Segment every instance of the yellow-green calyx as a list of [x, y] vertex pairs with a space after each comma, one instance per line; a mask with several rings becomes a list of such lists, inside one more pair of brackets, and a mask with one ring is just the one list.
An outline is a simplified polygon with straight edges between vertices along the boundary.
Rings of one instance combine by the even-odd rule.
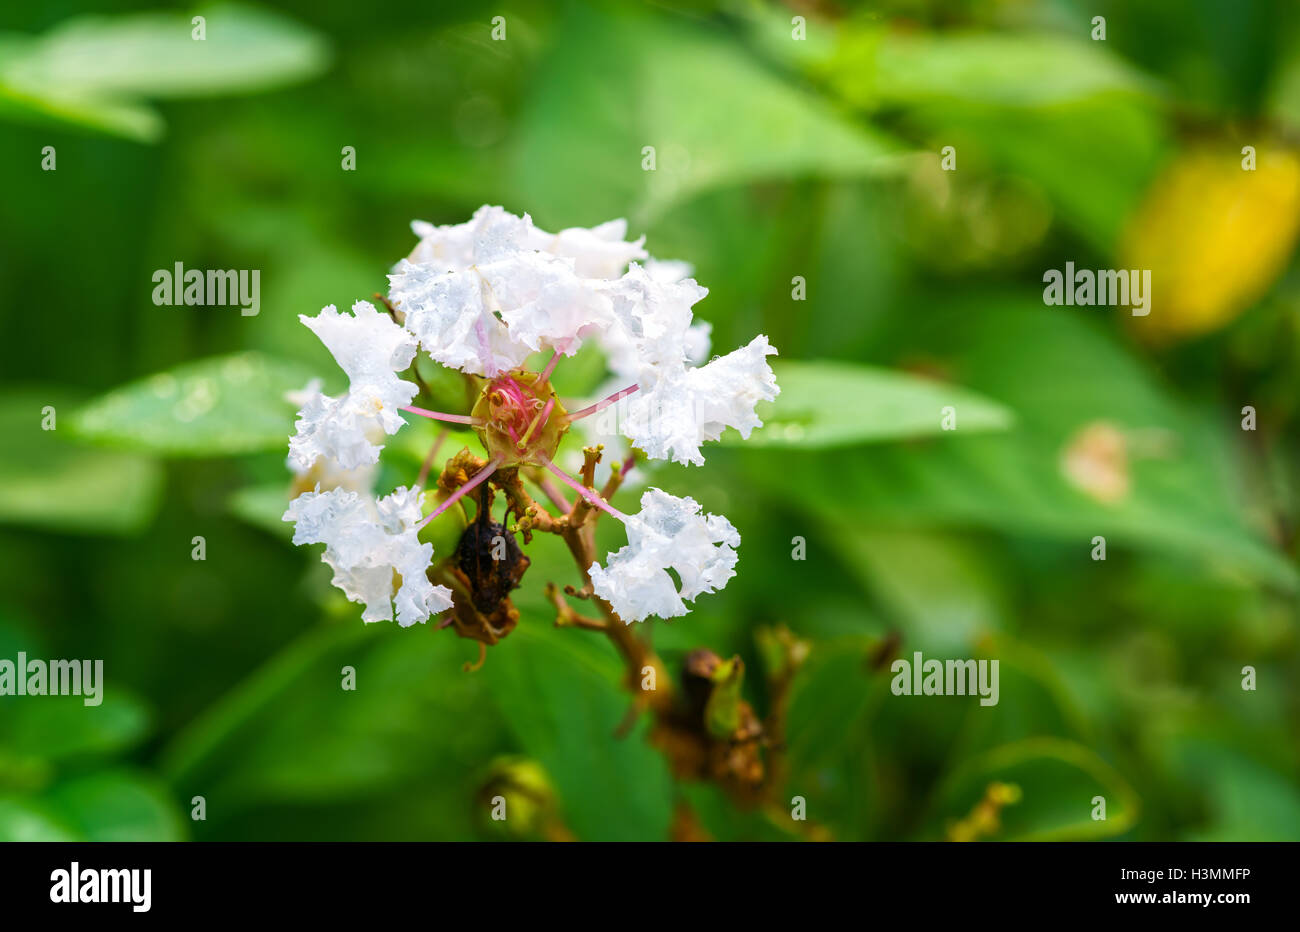
[[502, 465], [529, 464], [537, 465], [553, 458], [563, 435], [569, 427], [569, 417], [549, 382], [536, 373], [516, 370], [487, 382], [470, 413], [481, 422], [475, 429], [490, 456], [502, 458]]

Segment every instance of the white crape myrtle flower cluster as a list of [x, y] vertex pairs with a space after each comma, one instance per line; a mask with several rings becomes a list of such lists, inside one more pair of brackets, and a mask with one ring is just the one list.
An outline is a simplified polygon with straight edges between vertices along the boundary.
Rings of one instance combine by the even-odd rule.
[[[318, 335], [351, 380], [348, 392], [337, 399], [321, 394], [317, 385], [305, 390], [296, 433], [290, 441], [290, 465], [302, 476], [350, 475], [377, 462], [384, 439], [402, 427], [402, 411], [464, 422], [467, 418], [410, 408], [418, 386], [399, 377], [421, 348], [435, 361], [485, 380], [497, 404], [540, 409], [543, 425], [554, 409], [560, 429], [516, 431], [531, 415], [492, 415], [500, 437], [508, 430], [517, 447], [498, 443], [478, 483], [494, 469], [522, 464], [546, 467], [572, 485], [537, 437], [561, 437], [564, 427], [617, 402], [621, 435], [649, 458], [701, 465], [701, 446], [732, 426], [746, 438], [760, 423], [754, 405], [779, 393], [767, 356], [777, 353], [765, 336], [708, 363], [709, 327], [693, 320], [693, 306], [707, 294], [684, 263], [655, 261], [643, 248], [644, 238], [627, 242], [624, 220], [550, 234], [499, 207], [483, 206], [467, 223], [445, 226], [413, 223], [419, 243], [389, 276], [393, 317], [359, 301], [349, 317], [331, 306], [303, 322]], [[284, 519], [296, 523], [295, 543], [326, 543], [325, 562], [335, 569], [335, 582], [351, 599], [366, 604], [365, 621], [389, 619], [396, 601], [398, 622], [406, 626], [451, 606], [450, 591], [427, 582], [433, 547], [418, 540], [422, 492], [404, 487], [379, 501], [355, 485], [321, 489], [320, 484], [294, 501]], [[595, 593], [607, 601], [625, 622], [685, 614], [684, 601], [720, 589], [734, 574], [740, 535], [724, 517], [703, 514], [697, 502], [651, 488], [642, 495], [640, 514], [625, 516], [597, 498], [593, 503], [626, 523], [629, 544], [589, 568]], [[560, 357], [573, 355], [589, 339], [604, 351], [619, 391], [572, 415], [556, 404], [546, 379]], [[539, 350], [555, 354], [545, 372], [535, 376], [519, 368]], [[440, 514], [467, 486], [428, 516]]]

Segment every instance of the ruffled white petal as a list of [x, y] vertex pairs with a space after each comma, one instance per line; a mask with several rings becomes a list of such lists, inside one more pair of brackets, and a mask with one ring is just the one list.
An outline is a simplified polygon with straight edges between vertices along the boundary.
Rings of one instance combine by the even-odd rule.
[[687, 376], [699, 416], [700, 437], [705, 441], [716, 440], [727, 427], [734, 428], [746, 439], [763, 422], [755, 415], [755, 407], [761, 401], [773, 401], [780, 393], [774, 373], [765, 357], [778, 354], [765, 335], [760, 334], [745, 346], [700, 367], [688, 369]]
[[385, 432], [374, 405], [355, 404], [351, 394], [336, 398], [316, 392], [302, 407], [298, 413], [295, 433], [289, 441], [289, 461], [296, 471], [305, 472], [315, 467], [319, 461], [333, 462], [346, 471], [371, 466], [378, 462], [381, 447], [378, 442]]
[[643, 247], [644, 237], [632, 242], [625, 241], [628, 226], [624, 219], [612, 220], [592, 228], [573, 227], [553, 234], [537, 228], [529, 215], [516, 216], [498, 206], [484, 205], [464, 224], [436, 226], [423, 221], [414, 221], [411, 228], [420, 240], [408, 258], [412, 263], [429, 265], [440, 271], [460, 270], [523, 252], [540, 252], [567, 259], [580, 277], [590, 279], [610, 279], [620, 277], [631, 261], [649, 258]]
[[365, 301], [354, 303], [352, 316], [340, 314], [333, 305], [327, 306], [315, 318], [300, 314], [300, 320], [319, 337], [351, 380], [348, 393], [338, 398], [322, 394], [316, 382], [305, 389], [295, 435], [290, 440], [290, 461], [298, 471], [308, 471], [320, 457], [333, 460], [346, 471], [376, 463], [384, 434], [396, 433], [404, 424], [399, 408], [409, 404], [418, 390], [416, 384], [399, 379], [395, 373], [408, 367], [415, 354], [417, 344], [408, 332]]
[[607, 329], [612, 322], [610, 299], [574, 271], [572, 259], [563, 259], [535, 252], [521, 254], [478, 267], [495, 307], [508, 327], [511, 336], [535, 352], [544, 348], [553, 348], [572, 356], [585, 338], [596, 332]]
[[[641, 379], [644, 374], [643, 363], [638, 343], [623, 326], [612, 326], [597, 333], [596, 340], [606, 357], [607, 368], [613, 375], [613, 381], [592, 393], [594, 399], [602, 398]], [[688, 327], [682, 345], [689, 365], [699, 365], [709, 358], [711, 346], [711, 335], [712, 325], [706, 321], [696, 321]]]
[[591, 229], [571, 228], [552, 235], [535, 227], [528, 215], [517, 217], [496, 206], [483, 206], [465, 225], [435, 226], [417, 221], [411, 226], [421, 240], [408, 259], [400, 263], [391, 276], [390, 298], [406, 315], [406, 325], [434, 359], [464, 371], [491, 376], [521, 364], [530, 352], [552, 348], [573, 356], [585, 338], [608, 328], [612, 322], [609, 297], [603, 291], [605, 280], [619, 276], [632, 259], [645, 257], [641, 241], [625, 242], [626, 221], [612, 221]]
[[610, 298], [614, 318], [623, 331], [623, 338], [636, 347], [638, 365], [637, 380], [653, 381], [658, 370], [664, 368], [674, 369], [685, 364], [687, 357], [686, 344], [693, 317], [692, 306], [707, 295], [708, 291], [692, 279], [670, 282], [657, 281], [640, 265], [633, 263], [628, 273], [615, 282], [608, 283], [605, 289]]
[[652, 279], [667, 284], [678, 282], [688, 278], [692, 278], [694, 274], [694, 268], [691, 263], [681, 260], [662, 260], [647, 256], [642, 265], [646, 272]]
[[627, 399], [620, 423], [621, 432], [652, 459], [673, 459], [677, 463], [700, 465], [705, 461], [700, 449], [703, 443], [717, 439], [727, 427], [736, 428], [745, 439], [762, 423], [754, 411], [758, 401], [772, 401], [779, 393], [774, 374], [765, 357], [777, 352], [762, 334], [746, 346], [700, 367], [663, 368], [657, 371], [655, 380]]
[[433, 546], [418, 540], [418, 524], [421, 519], [422, 492], [404, 487], [377, 501], [345, 489], [307, 492], [292, 501], [282, 520], [295, 522], [294, 544], [323, 543], [327, 546], [322, 560], [334, 570], [333, 582], [351, 601], [364, 604], [363, 621], [393, 620], [395, 603], [398, 623], [405, 628], [451, 607], [451, 591], [445, 586], [432, 586], [426, 572], [432, 560]]
[[[674, 497], [658, 489], [648, 489], [641, 497], [642, 510], [625, 521], [629, 544], [608, 556], [605, 567], [593, 563], [589, 570], [595, 593], [608, 601], [625, 622], [639, 621], [653, 615], [665, 618], [683, 615], [688, 611], [683, 600], [693, 601], [698, 595], [718, 591], [735, 573], [740, 535], [725, 517], [701, 514], [701, 507], [694, 499]], [[671, 567], [681, 581], [680, 591], [668, 571]]]
[[421, 239], [408, 258], [411, 263], [429, 266], [435, 272], [463, 270], [477, 263], [489, 262], [525, 249], [535, 248], [532, 244], [537, 232], [528, 216], [518, 217], [497, 206], [484, 205], [464, 224], [436, 226], [423, 221], [413, 221], [412, 230]]
[[365, 300], [354, 303], [352, 316], [340, 314], [333, 305], [326, 306], [314, 319], [301, 314], [299, 319], [321, 339], [349, 378], [351, 394], [362, 390], [383, 404], [382, 416], [387, 433], [395, 432], [403, 423], [397, 409], [409, 403], [418, 389], [416, 384], [399, 379], [396, 374], [409, 366], [416, 352], [416, 342], [406, 330]]
[[591, 228], [574, 227], [552, 234], [533, 228], [531, 241], [538, 250], [574, 260], [575, 272], [585, 279], [614, 279], [622, 275], [631, 261], [648, 259], [648, 255], [643, 247], [645, 236], [633, 242], [626, 242], [627, 222], [623, 219], [616, 219]]
[[711, 336], [712, 324], [706, 321], [694, 322], [688, 329], [684, 343], [688, 363], [692, 366], [698, 366], [709, 358], [712, 344]]
[[491, 377], [521, 364], [531, 352], [529, 347], [513, 338], [493, 312], [493, 304], [483, 279], [476, 270], [441, 271], [434, 265], [416, 265], [404, 259], [390, 277], [390, 299], [405, 315], [405, 326], [434, 360], [463, 371]]
[[[378, 464], [370, 462], [349, 468], [343, 466], [334, 455], [322, 455], [319, 445], [313, 448], [310, 431], [306, 434], [301, 433], [290, 439], [293, 452], [286, 463], [295, 474], [295, 487], [330, 489], [341, 488], [366, 494], [372, 493]], [[313, 408], [333, 400], [321, 395], [321, 379], [312, 379], [304, 388], [284, 393], [286, 400], [301, 409]], [[370, 446], [382, 440], [384, 430], [378, 425], [371, 425], [371, 430], [364, 438]], [[319, 416], [308, 412], [308, 420], [319, 420]], [[306, 459], [309, 465], [303, 467], [299, 461]]]

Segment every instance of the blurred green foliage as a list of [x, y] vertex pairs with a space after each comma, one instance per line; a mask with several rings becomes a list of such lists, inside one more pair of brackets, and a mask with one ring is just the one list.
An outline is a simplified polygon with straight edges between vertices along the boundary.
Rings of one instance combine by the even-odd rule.
[[[1300, 839], [1300, 642], [1297, 638], [1300, 280], [1293, 266], [1260, 286], [1254, 306], [1201, 339], [1153, 349], [1110, 310], [1043, 306], [1041, 272], [1065, 264], [1109, 268], [1151, 182], [1191, 144], [1221, 146], [1234, 166], [1242, 146], [1284, 146], [1300, 128], [1300, 15], [1285, 1], [896, 0], [868, 5], [514, 3], [486, 8], [320, 2], [140, 13], [111, 3], [58, 1], [6, 10], [0, 57], [4, 229], [0, 500], [0, 656], [104, 658], [105, 702], [0, 697], [0, 839], [496, 838], [480, 791], [509, 767], [545, 774], [563, 830], [581, 839], [665, 839], [683, 802], [713, 838], [794, 838], [789, 819], [737, 808], [711, 786], [674, 782], [642, 723], [615, 739], [627, 705], [618, 658], [601, 637], [554, 628], [542, 581], [576, 582], [559, 542], [538, 539], [518, 600], [522, 621], [476, 674], [460, 671], [476, 647], [434, 627], [363, 626], [312, 551], [287, 543], [285, 449], [294, 411], [283, 395], [316, 375], [337, 389], [338, 369], [296, 316], [372, 295], [410, 244], [409, 219], [459, 223], [482, 203], [499, 203], [553, 229], [626, 216], [657, 257], [688, 259], [711, 294], [697, 308], [721, 353], [764, 331], [780, 350], [781, 395], [752, 441], [713, 444], [705, 468], [654, 467], [650, 481], [728, 515], [744, 536], [738, 578], [675, 623], [653, 622], [656, 649], [673, 664], [699, 645], [763, 670], [755, 630], [783, 622], [812, 645], [789, 699], [787, 770], [777, 801], [804, 796], [810, 821], [836, 839], [941, 839], [1000, 783], [1019, 787], [993, 838]], [[885, 649], [1001, 660], [1001, 702], [892, 696]], [[153, 305], [152, 270], [185, 267], [261, 269], [261, 312]], [[1096, 456], [1079, 437], [1099, 422], [1129, 438], [1114, 499], [1070, 478], [1069, 460]], [[430, 436], [420, 424], [390, 443], [380, 488], [411, 481]], [[600, 380], [599, 363], [585, 353], [556, 374], [577, 395]], [[774, 700], [754, 674], [745, 689], [760, 713]], [[958, 430], [939, 432], [939, 408], [957, 406]], [[955, 146], [958, 171], [938, 167], [941, 147]], [[1257, 408], [1258, 430], [1240, 430], [1242, 406]], [[206, 17], [206, 42], [190, 39], [192, 15]], [[41, 171], [42, 147], [56, 147], [57, 170]], [[356, 147], [356, 171], [341, 171], [342, 147]], [[338, 688], [344, 666], [356, 669], [356, 691]], [[657, 170], [641, 171], [645, 145], [656, 146]], [[191, 560], [193, 536], [206, 538], [206, 561]], [[1096, 15], [1106, 16], [1106, 41], [1090, 40]], [[1257, 669], [1257, 690], [1240, 688], [1245, 665]], [[1095, 535], [1107, 538], [1107, 560], [1091, 559]], [[505, 16], [507, 40], [490, 39], [495, 15]], [[57, 430], [40, 430], [46, 405], [57, 410]], [[206, 798], [206, 819], [189, 818], [193, 797]]]

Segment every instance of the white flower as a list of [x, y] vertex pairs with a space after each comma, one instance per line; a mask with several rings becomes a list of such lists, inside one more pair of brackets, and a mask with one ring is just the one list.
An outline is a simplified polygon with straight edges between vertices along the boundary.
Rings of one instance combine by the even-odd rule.
[[616, 281], [607, 284], [605, 290], [610, 297], [613, 315], [622, 332], [622, 339], [636, 348], [637, 360], [635, 378], [653, 380], [655, 371], [663, 367], [674, 368], [684, 365], [687, 358], [687, 341], [693, 318], [692, 306], [706, 296], [708, 291], [691, 278], [674, 281], [660, 281], [651, 276], [643, 266], [633, 263], [628, 273]]
[[[700, 514], [701, 507], [694, 499], [674, 497], [658, 489], [648, 489], [641, 497], [641, 512], [625, 520], [629, 544], [607, 557], [605, 568], [593, 563], [589, 570], [595, 593], [609, 602], [624, 622], [640, 621], [651, 615], [667, 618], [687, 613], [683, 600], [693, 600], [702, 593], [718, 591], [735, 573], [740, 535], [724, 516]], [[675, 570], [681, 582], [680, 592], [667, 569]]]
[[493, 309], [499, 312], [512, 337], [533, 351], [551, 347], [570, 356], [576, 353], [584, 338], [609, 326], [612, 321], [610, 299], [575, 272], [572, 259], [559, 258], [538, 252], [521, 254], [476, 267], [493, 302]]
[[[300, 490], [315, 488], [326, 489], [340, 488], [367, 494], [371, 494], [378, 469], [377, 463], [367, 463], [351, 468], [345, 468], [334, 457], [318, 456], [308, 468], [301, 468], [295, 457], [291, 456], [286, 463], [295, 476], [294, 487]], [[323, 404], [325, 399], [320, 390], [322, 383], [320, 379], [312, 379], [302, 389], [287, 391], [284, 396], [288, 402], [301, 409], [311, 405]], [[365, 438], [368, 443], [376, 443], [382, 440], [383, 430], [377, 425], [372, 425]]]
[[415, 384], [399, 379], [395, 373], [409, 366], [416, 352], [416, 344], [409, 334], [386, 314], [380, 313], [368, 301], [358, 301], [352, 306], [353, 316], [341, 315], [333, 305], [326, 306], [314, 319], [300, 314], [300, 320], [319, 337], [350, 379], [350, 394], [365, 391], [383, 403], [382, 418], [389, 433], [393, 432], [403, 423], [397, 409], [409, 403], [417, 390]]
[[410, 228], [421, 239], [408, 258], [411, 263], [429, 266], [434, 272], [461, 271], [479, 262], [490, 261], [526, 248], [535, 231], [528, 216], [518, 217], [497, 206], [484, 205], [477, 210], [469, 221], [454, 225], [436, 226], [423, 221], [413, 221]]
[[574, 260], [576, 273], [584, 278], [595, 279], [614, 279], [622, 275], [631, 261], [648, 259], [648, 255], [643, 248], [644, 236], [634, 242], [626, 242], [627, 222], [623, 219], [616, 219], [589, 229], [578, 227], [565, 229], [556, 234], [549, 234], [534, 227], [531, 239], [537, 249]]
[[652, 279], [667, 284], [681, 281], [694, 276], [694, 268], [692, 264], [683, 260], [661, 260], [651, 257], [647, 257], [643, 264], [645, 271]]
[[609, 298], [575, 273], [571, 261], [535, 251], [526, 251], [458, 271], [436, 273], [433, 266], [418, 266], [404, 260], [391, 278], [390, 300], [405, 313], [405, 325], [437, 362], [468, 372], [489, 377], [518, 366], [534, 351], [551, 348], [573, 356], [586, 336], [611, 324]]
[[383, 432], [376, 419], [350, 402], [350, 396], [335, 398], [321, 394], [318, 390], [298, 411], [296, 430], [289, 443], [289, 460], [295, 471], [308, 472], [319, 462], [332, 462], [345, 471], [377, 464], [380, 448], [376, 442]]
[[[292, 502], [283, 519], [295, 522], [294, 543], [325, 543], [324, 561], [349, 599], [365, 604], [365, 621], [396, 618], [405, 627], [452, 606], [451, 590], [428, 582], [433, 547], [418, 540], [422, 492], [404, 487], [377, 501], [371, 489], [381, 445], [404, 424], [400, 411], [414, 399], [418, 387], [396, 375], [410, 365], [419, 346], [444, 365], [492, 379], [524, 364], [533, 353], [549, 349], [572, 357], [586, 339], [595, 339], [605, 351], [614, 381], [601, 401], [569, 414], [579, 431], [613, 435], [610, 451], [633, 444], [650, 457], [702, 465], [701, 446], [733, 427], [746, 438], [760, 423], [755, 406], [780, 392], [766, 357], [777, 353], [763, 334], [728, 355], [710, 360], [710, 325], [694, 320], [693, 306], [707, 295], [686, 263], [657, 261], [644, 252], [644, 238], [628, 242], [625, 220], [549, 233], [497, 206], [484, 206], [466, 223], [447, 226], [412, 223], [420, 242], [388, 275], [398, 323], [358, 301], [349, 317], [328, 306], [315, 318], [300, 318], [324, 343], [351, 380], [347, 394], [330, 398], [313, 382], [295, 399], [302, 405], [289, 453], [298, 488], [315, 487]], [[722, 587], [734, 575], [740, 536], [724, 517], [703, 514], [697, 502], [650, 489], [641, 496], [641, 513], [624, 519], [629, 543], [589, 570], [594, 588], [627, 621], [686, 614], [685, 602]], [[502, 448], [492, 465], [515, 465], [512, 451]], [[436, 420], [466, 420], [447, 413], [423, 412]], [[604, 415], [617, 418], [617, 424], [603, 429]]]
[[422, 239], [408, 259], [400, 262], [390, 277], [390, 298], [406, 315], [405, 324], [435, 360], [464, 371], [490, 377], [521, 364], [531, 352], [552, 348], [573, 356], [585, 338], [607, 328], [612, 322], [610, 301], [598, 284], [621, 273], [631, 259], [646, 257], [641, 242], [625, 243], [626, 221], [612, 221], [592, 229], [572, 228], [553, 235], [537, 229], [527, 215], [518, 218], [499, 207], [483, 206], [467, 224], [437, 227], [418, 221], [411, 226]]
[[411, 335], [366, 301], [354, 303], [352, 316], [340, 314], [333, 305], [325, 307], [316, 318], [299, 315], [302, 322], [318, 335], [350, 379], [350, 389], [344, 396], [335, 398], [320, 393], [318, 383], [308, 387], [298, 418], [296, 435], [290, 439], [290, 460], [299, 471], [308, 471], [320, 456], [336, 461], [341, 468], [349, 470], [378, 462], [381, 436], [394, 433], [404, 425], [399, 408], [409, 404], [418, 390], [416, 384], [400, 380], [395, 373], [408, 367], [417, 349]]
[[440, 271], [433, 265], [418, 265], [404, 259], [390, 277], [390, 299], [405, 315], [405, 326], [434, 360], [456, 369], [480, 375], [494, 375], [520, 365], [532, 351], [528, 346], [515, 340], [493, 313], [493, 305], [486, 299], [484, 282], [476, 270]]
[[625, 412], [620, 424], [623, 433], [651, 458], [701, 465], [705, 461], [700, 448], [704, 442], [716, 440], [727, 427], [735, 427], [746, 440], [754, 428], [763, 424], [754, 412], [758, 401], [775, 399], [779, 390], [766, 356], [777, 352], [762, 334], [745, 346], [696, 369], [681, 367], [659, 371], [654, 382], [628, 398]]
[[[680, 323], [686, 322], [686, 330], [680, 333], [680, 348], [688, 364], [697, 365], [709, 357], [712, 324], [706, 321], [692, 321], [688, 305], [685, 316], [678, 310], [671, 310], [656, 319], [641, 306], [637, 293], [651, 295], [652, 302], [661, 300], [659, 292], [651, 283], [673, 285], [686, 281], [690, 284], [675, 292], [679, 301], [694, 303], [706, 295], [707, 291], [688, 278], [692, 269], [686, 262], [661, 262], [651, 259], [643, 267], [634, 265], [628, 275], [607, 289], [618, 324], [601, 331], [596, 339], [605, 354], [608, 369], [620, 383], [605, 392], [596, 392], [598, 398], [638, 381], [644, 374], [642, 353], [643, 337], [647, 329], [667, 345], [663, 357], [669, 360], [675, 359]], [[652, 364], [660, 357], [651, 357], [648, 361]]]
[[[592, 400], [598, 400], [627, 388], [642, 376], [642, 363], [637, 340], [625, 325], [616, 325], [599, 332], [595, 338], [604, 353], [611, 376], [591, 394]], [[583, 446], [603, 444], [607, 455], [596, 468], [596, 485], [603, 485], [610, 473], [610, 463], [625, 461], [632, 446], [619, 430], [618, 416], [628, 408], [625, 401], [622, 406], [612, 406], [602, 413], [575, 421], [572, 428], [583, 437]], [[634, 266], [630, 275], [634, 279], [643, 274], [653, 281], [673, 285], [692, 275], [691, 264], [682, 261], [647, 258], [642, 267]], [[687, 364], [698, 365], [709, 358], [711, 326], [706, 320], [689, 323], [683, 343]], [[564, 464], [572, 471], [580, 469], [585, 459], [579, 448], [574, 446]], [[643, 470], [636, 470], [624, 481], [623, 488], [634, 488], [645, 484], [646, 478]], [[687, 290], [683, 296], [688, 299], [694, 295]]]
[[573, 261], [572, 266], [580, 277], [590, 279], [611, 279], [619, 277], [631, 261], [649, 258], [643, 247], [644, 236], [634, 242], [624, 242], [628, 224], [622, 219], [609, 221], [592, 228], [573, 227], [554, 234], [536, 228], [529, 215], [515, 216], [498, 206], [484, 205], [476, 211], [470, 221], [456, 225], [436, 226], [423, 221], [414, 221], [411, 227], [420, 240], [408, 258], [412, 263], [431, 266], [437, 271], [461, 270], [525, 250], [546, 253]]
[[616, 323], [599, 338], [608, 351], [611, 369], [628, 383], [633, 381], [639, 389], [589, 428], [604, 434], [611, 418], [617, 418], [617, 429], [650, 457], [698, 465], [705, 462], [699, 447], [705, 442], [717, 439], [727, 427], [735, 427], [746, 439], [761, 422], [754, 412], [758, 401], [773, 400], [780, 391], [765, 357], [777, 352], [762, 334], [745, 347], [702, 366], [694, 365], [709, 353], [709, 325], [694, 323], [692, 307], [708, 293], [692, 279], [677, 277], [686, 270], [679, 266], [644, 268], [634, 263], [627, 274], [606, 286]]
[[377, 501], [344, 489], [303, 493], [291, 502], [282, 520], [295, 522], [294, 544], [325, 543], [323, 561], [334, 570], [333, 582], [352, 601], [366, 605], [362, 620], [369, 622], [393, 619], [395, 603], [397, 619], [403, 628], [426, 620], [432, 614], [452, 607], [451, 592], [446, 586], [432, 586], [426, 572], [434, 556], [432, 544], [419, 542], [418, 533], [423, 492], [402, 487]]

